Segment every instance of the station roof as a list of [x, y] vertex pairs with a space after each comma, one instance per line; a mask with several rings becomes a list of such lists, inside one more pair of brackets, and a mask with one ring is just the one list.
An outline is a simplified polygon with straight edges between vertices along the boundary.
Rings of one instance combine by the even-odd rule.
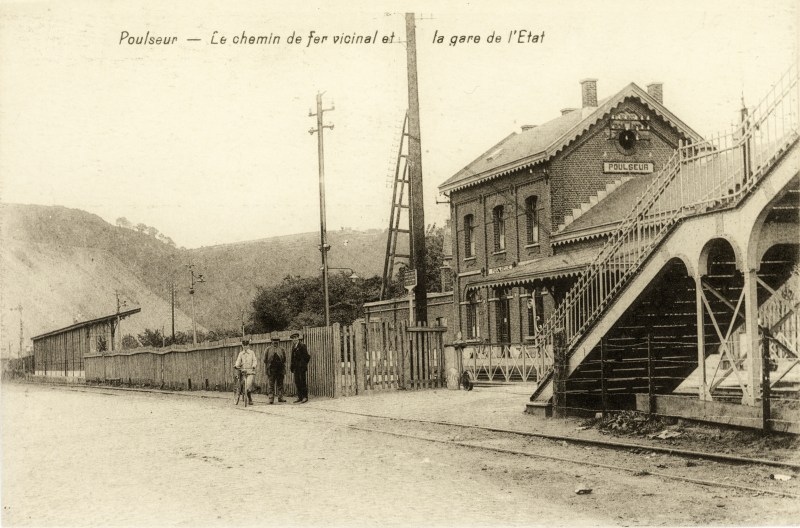
[[601, 101], [597, 107], [586, 107], [574, 110], [539, 126], [512, 133], [484, 153], [439, 186], [439, 191], [443, 193], [468, 187], [550, 159], [577, 139], [592, 126], [602, 119], [628, 98], [635, 98], [683, 135], [694, 140], [701, 140], [700, 136], [635, 83], [631, 83], [614, 95]]
[[69, 326], [32, 337], [31, 340], [36, 340], [85, 327], [101, 323], [118, 318], [123, 318], [140, 312], [142, 308], [138, 307], [129, 310], [81, 322], [79, 322]]
[[540, 258], [521, 263], [512, 269], [489, 275], [466, 285], [467, 290], [485, 287], [508, 287], [532, 282], [538, 279], [555, 279], [580, 274], [593, 260], [598, 254], [599, 250], [595, 247], [587, 247], [565, 253]]

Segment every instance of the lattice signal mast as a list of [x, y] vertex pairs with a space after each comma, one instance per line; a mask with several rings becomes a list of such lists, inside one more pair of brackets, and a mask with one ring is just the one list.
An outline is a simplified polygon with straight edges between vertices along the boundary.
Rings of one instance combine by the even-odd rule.
[[[406, 259], [409, 266], [413, 260], [411, 252], [413, 246], [410, 234], [410, 185], [407, 156], [408, 114], [406, 113], [403, 123], [393, 179], [393, 190], [388, 235], [381, 289], [380, 299], [383, 300], [388, 296], [396, 259]], [[406, 235], [408, 253], [402, 254], [397, 254], [397, 243], [399, 235]], [[401, 228], [401, 218], [405, 210], [405, 227]]]

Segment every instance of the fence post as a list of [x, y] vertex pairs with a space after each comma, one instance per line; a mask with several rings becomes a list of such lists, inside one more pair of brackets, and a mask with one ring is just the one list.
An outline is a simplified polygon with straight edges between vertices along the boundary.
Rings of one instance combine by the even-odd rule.
[[352, 326], [355, 335], [353, 355], [353, 370], [356, 382], [356, 394], [363, 394], [365, 391], [365, 372], [367, 348], [366, 343], [366, 322], [363, 320], [356, 320]]
[[564, 332], [562, 330], [554, 332], [553, 341], [554, 365], [553, 378], [554, 376], [553, 387], [553, 416], [556, 418], [566, 418], [566, 389], [565, 370], [566, 356], [564, 346]]
[[342, 355], [342, 344], [341, 325], [338, 323], [334, 323], [333, 327], [331, 349], [331, 370], [333, 377], [333, 397], [336, 398], [342, 396], [342, 371], [341, 367]]
[[607, 345], [606, 338], [602, 337], [600, 344], [600, 356], [601, 366], [600, 370], [601, 380], [601, 390], [602, 412], [602, 416], [603, 420], [607, 417], [608, 407], [607, 378]]
[[762, 391], [762, 430], [767, 434], [770, 430], [770, 420], [771, 416], [770, 399], [771, 395], [770, 376], [769, 340], [769, 337], [765, 332], [762, 336], [762, 377], [761, 381]]
[[403, 380], [405, 389], [413, 389], [412, 364], [412, 356], [414, 352], [413, 339], [413, 334], [408, 331], [408, 325], [410, 324], [405, 321], [400, 321], [401, 339], [403, 343], [404, 350], [403, 355]]
[[652, 417], [655, 411], [655, 397], [653, 377], [654, 373], [652, 342], [652, 336], [648, 332], [646, 341], [647, 349], [647, 362], [648, 384], [648, 415]]
[[407, 340], [406, 327], [405, 321], [401, 320], [395, 324], [398, 344], [399, 364], [399, 373], [400, 379], [399, 388], [403, 390], [408, 389], [408, 384], [409, 376], [407, 354], [410, 348]]

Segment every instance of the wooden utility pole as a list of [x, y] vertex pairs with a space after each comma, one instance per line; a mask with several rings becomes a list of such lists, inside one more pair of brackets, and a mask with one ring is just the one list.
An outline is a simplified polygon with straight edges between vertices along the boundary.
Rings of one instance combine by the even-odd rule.
[[317, 117], [317, 128], [308, 130], [310, 134], [318, 133], [318, 155], [319, 177], [320, 209], [320, 247], [322, 263], [322, 274], [324, 297], [325, 326], [330, 326], [329, 292], [328, 281], [328, 270], [327, 253], [331, 247], [327, 244], [326, 223], [325, 198], [324, 169], [324, 155], [323, 134], [324, 128], [334, 129], [334, 125], [323, 125], [323, 113], [327, 111], [333, 111], [334, 107], [327, 109], [322, 109], [322, 93], [318, 93], [316, 97], [316, 113], [309, 112], [309, 117]]
[[175, 284], [173, 280], [171, 283], [171, 321], [172, 325], [171, 329], [172, 339], [172, 344], [175, 344]]
[[[23, 352], [24, 345], [24, 332], [23, 311], [23, 307], [20, 302], [16, 307], [9, 309], [12, 311], [18, 311], [20, 318], [19, 343], [19, 357], [24, 357], [24, 350]], [[9, 343], [9, 356], [11, 353], [11, 346]]]
[[406, 34], [408, 89], [409, 108], [408, 113], [408, 163], [410, 186], [410, 203], [411, 257], [412, 268], [417, 270], [417, 285], [415, 291], [415, 317], [417, 322], [427, 322], [427, 283], [426, 272], [425, 223], [424, 217], [420, 127], [415, 34], [415, 18], [413, 13], [406, 13]]

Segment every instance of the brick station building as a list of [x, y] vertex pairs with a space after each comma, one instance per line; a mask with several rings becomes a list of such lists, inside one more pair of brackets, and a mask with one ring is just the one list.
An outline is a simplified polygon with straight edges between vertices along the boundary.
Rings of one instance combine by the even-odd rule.
[[452, 235], [453, 311], [449, 319], [450, 333], [467, 343], [524, 344], [533, 336], [615, 228], [682, 141], [696, 142], [701, 137], [664, 106], [662, 84], [652, 83], [644, 90], [632, 82], [611, 97], [598, 101], [596, 79], [581, 80], [582, 107], [564, 109], [561, 116], [540, 125], [523, 126], [521, 131], [510, 134], [438, 187], [450, 199]]

